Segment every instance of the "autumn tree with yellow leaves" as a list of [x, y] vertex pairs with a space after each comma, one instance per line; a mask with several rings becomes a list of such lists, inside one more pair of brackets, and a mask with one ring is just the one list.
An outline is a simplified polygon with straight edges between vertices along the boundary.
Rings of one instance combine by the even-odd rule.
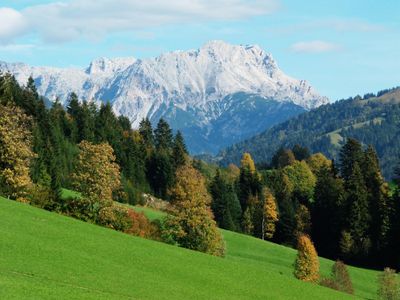
[[23, 113], [21, 109], [17, 107], [0, 105], [0, 190], [3, 195], [13, 199], [22, 201], [26, 200], [27, 193], [28, 189], [33, 185], [30, 177], [30, 165], [35, 156], [32, 150], [32, 135], [30, 129], [31, 123], [31, 119]]
[[300, 235], [298, 238], [298, 251], [297, 256], [295, 262], [295, 268], [294, 273], [295, 277], [303, 281], [312, 282], [317, 282], [319, 279], [319, 261], [317, 253], [313, 244], [309, 237], [306, 235]]
[[266, 237], [268, 239], [272, 239], [274, 235], [276, 228], [276, 222], [279, 220], [278, 215], [277, 207], [274, 196], [273, 195], [270, 191], [269, 189], [265, 188], [263, 192], [264, 196], [263, 217], [263, 234], [262, 238]]
[[168, 191], [171, 198], [172, 208], [165, 222], [165, 230], [164, 235], [174, 242], [183, 247], [199, 251], [218, 256], [223, 256], [225, 248], [224, 242], [213, 218], [213, 215], [210, 209], [211, 198], [207, 190], [204, 178], [194, 167], [187, 163], [176, 170], [176, 181], [174, 186]]
[[120, 187], [120, 173], [118, 164], [114, 161], [116, 160], [113, 149], [108, 143], [95, 144], [85, 141], [83, 141], [78, 145], [80, 150], [75, 167], [75, 171], [72, 175], [72, 179], [74, 188], [85, 196], [89, 198], [107, 202], [112, 200], [112, 193]]

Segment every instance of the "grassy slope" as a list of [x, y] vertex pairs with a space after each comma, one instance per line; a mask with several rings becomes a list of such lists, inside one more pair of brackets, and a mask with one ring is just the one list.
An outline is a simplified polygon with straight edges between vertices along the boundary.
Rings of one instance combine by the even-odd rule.
[[[21, 299], [25, 298], [112, 299], [244, 299], [259, 299], [263, 298], [284, 299], [342, 299], [348, 296], [325, 288], [301, 282], [293, 278], [291, 267], [294, 257], [294, 250], [230, 232], [223, 232], [227, 242], [228, 253], [226, 258], [219, 258], [127, 235], [4, 199], [0, 199], [0, 254], [0, 299], [14, 298]], [[365, 270], [352, 270], [352, 274], [357, 275], [357, 284], [365, 287], [362, 296], [372, 297], [372, 289], [368, 293], [368, 281], [374, 280], [373, 273]]]
[[[272, 243], [267, 242], [225, 230], [222, 230], [227, 246], [228, 251], [226, 257], [229, 260], [245, 263], [254, 266], [261, 265], [270, 271], [274, 271], [277, 273], [291, 277], [293, 272], [293, 264], [297, 252], [290, 248]], [[354, 285], [356, 295], [361, 297], [370, 299], [376, 296], [377, 287], [376, 282], [377, 272], [375, 271], [357, 268], [353, 267], [349, 267], [349, 271]], [[138, 211], [143, 211], [150, 219], [165, 217], [165, 213], [148, 208], [136, 206], [133, 208]], [[320, 258], [321, 270], [322, 276], [329, 276], [333, 262], [331, 260]]]

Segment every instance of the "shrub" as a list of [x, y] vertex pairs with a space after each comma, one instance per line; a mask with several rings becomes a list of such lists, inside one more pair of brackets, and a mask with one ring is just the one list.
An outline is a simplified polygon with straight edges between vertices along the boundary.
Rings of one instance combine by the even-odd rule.
[[131, 225], [125, 232], [132, 235], [137, 236], [148, 238], [152, 238], [152, 237], [156, 236], [157, 228], [155, 224], [151, 223], [143, 213], [138, 213], [131, 209], [128, 209], [128, 218], [130, 219], [130, 223]]
[[33, 205], [37, 207], [49, 210], [53, 210], [56, 204], [56, 201], [54, 193], [52, 192], [50, 188], [44, 186], [38, 185], [34, 185], [29, 191], [29, 196], [28, 194], [27, 199], [31, 205]]
[[96, 223], [101, 207], [100, 202], [86, 197], [69, 197], [71, 198], [61, 199], [56, 207], [56, 211], [69, 216], [82, 220], [86, 222]]
[[119, 231], [127, 231], [132, 225], [131, 220], [128, 214], [128, 208], [124, 207], [115, 204], [113, 205], [104, 207], [100, 209], [97, 222], [100, 225]]
[[303, 281], [314, 282], [318, 281], [319, 277], [319, 262], [317, 253], [311, 240], [307, 235], [300, 235], [298, 239], [298, 252], [295, 263], [295, 268], [294, 273], [295, 277]]
[[332, 267], [332, 279], [336, 282], [339, 287], [339, 290], [347, 293], [352, 294], [354, 293], [353, 285], [352, 284], [351, 279], [346, 266], [342, 261], [338, 260], [339, 261], [336, 261]]
[[320, 281], [320, 285], [325, 286], [325, 287], [340, 291], [340, 287], [336, 281], [334, 279], [330, 278], [324, 278]]
[[395, 270], [389, 268], [385, 268], [383, 272], [379, 275], [378, 280], [379, 286], [378, 295], [380, 299], [391, 300], [396, 300], [400, 299], [400, 289], [398, 279]]
[[333, 289], [340, 291], [345, 292], [349, 294], [353, 294], [354, 292], [352, 283], [346, 266], [343, 262], [338, 260], [339, 261], [336, 261], [332, 267], [331, 278], [325, 278], [321, 280], [320, 285]]

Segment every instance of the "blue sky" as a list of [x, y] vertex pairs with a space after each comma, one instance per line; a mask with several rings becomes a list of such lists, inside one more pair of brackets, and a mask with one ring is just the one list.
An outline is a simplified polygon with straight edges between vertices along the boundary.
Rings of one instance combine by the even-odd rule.
[[207, 41], [216, 39], [235, 44], [257, 44], [272, 54], [283, 71], [294, 77], [307, 80], [322, 94], [334, 100], [400, 85], [400, 1], [396, 0], [309, 0], [305, 1], [285, 0], [139, 0], [60, 0], [56, 1], [34, 0], [1, 0], [0, 5], [0, 60], [11, 62], [19, 61], [35, 65], [86, 67], [92, 59], [102, 56], [110, 57], [131, 56], [138, 58], [152, 57], [166, 51], [198, 48]]

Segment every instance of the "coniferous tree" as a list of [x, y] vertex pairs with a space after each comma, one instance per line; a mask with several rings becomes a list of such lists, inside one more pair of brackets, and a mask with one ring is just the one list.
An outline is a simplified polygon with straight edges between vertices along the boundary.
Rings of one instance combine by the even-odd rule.
[[158, 123], [156, 128], [154, 131], [155, 141], [155, 145], [157, 149], [165, 149], [163, 150], [171, 149], [173, 145], [173, 136], [172, 131], [169, 125], [165, 120], [161, 118]]
[[250, 153], [244, 153], [242, 158], [241, 163], [240, 173], [238, 181], [238, 196], [241, 206], [242, 211], [244, 212], [248, 205], [248, 201], [251, 196], [257, 195], [261, 193], [261, 184], [259, 176], [256, 170], [254, 162], [251, 157]]
[[340, 152], [340, 162], [341, 174], [346, 183], [353, 173], [355, 164], [358, 164], [359, 168], [363, 162], [363, 157], [364, 157], [361, 144], [356, 140], [352, 138], [348, 138], [346, 144], [342, 148]]
[[318, 174], [317, 181], [314, 192], [314, 200], [312, 208], [312, 236], [318, 251], [321, 255], [334, 258], [339, 251], [339, 242], [341, 235], [341, 230], [344, 224], [343, 206], [345, 194], [343, 180], [336, 177], [331, 167], [323, 167]]
[[147, 150], [151, 150], [154, 146], [154, 138], [152, 125], [149, 119], [147, 118], [146, 118], [142, 120], [139, 125], [139, 132], [142, 138], [142, 142], [144, 143], [145, 147]]
[[387, 236], [389, 229], [389, 211], [387, 203], [389, 188], [386, 182], [385, 183], [380, 170], [378, 157], [374, 149], [370, 145], [364, 154], [364, 161], [362, 167], [364, 177], [367, 189], [369, 206], [371, 218], [371, 240], [373, 244], [372, 246], [376, 256], [387, 246]]
[[172, 157], [174, 164], [175, 168], [177, 168], [185, 164], [187, 160], [188, 152], [181, 132], [178, 130], [175, 136], [173, 143], [173, 150]]
[[210, 194], [212, 198], [211, 207], [215, 217], [215, 219], [219, 227], [229, 230], [234, 231], [240, 231], [240, 220], [241, 214], [240, 205], [235, 192], [231, 184], [226, 181], [222, 176], [218, 169], [217, 172], [210, 186]]
[[346, 189], [347, 195], [346, 204], [349, 213], [347, 217], [348, 227], [354, 243], [353, 253], [361, 257], [365, 257], [368, 253], [371, 247], [370, 242], [371, 244], [369, 233], [371, 216], [370, 215], [367, 190], [365, 184], [360, 168], [357, 162], [353, 166], [353, 171], [346, 183]]

